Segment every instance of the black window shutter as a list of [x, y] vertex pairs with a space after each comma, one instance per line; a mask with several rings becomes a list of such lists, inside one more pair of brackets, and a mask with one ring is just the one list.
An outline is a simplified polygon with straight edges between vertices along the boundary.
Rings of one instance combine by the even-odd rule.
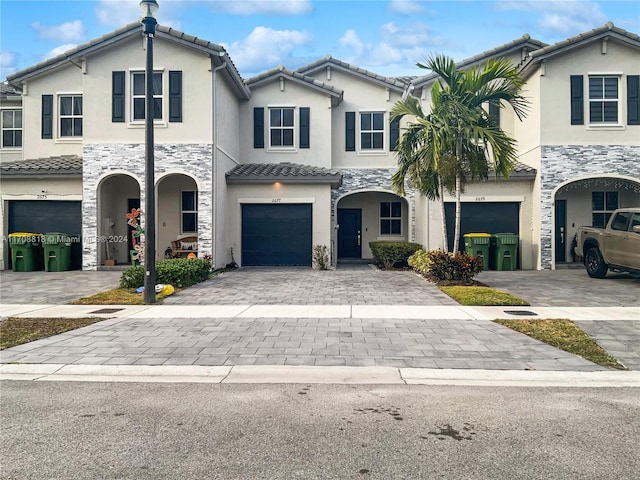
[[125, 122], [125, 71], [114, 71], [112, 74], [112, 122]]
[[356, 134], [355, 127], [355, 112], [345, 112], [345, 151], [355, 151], [355, 138]]
[[299, 147], [307, 149], [310, 148], [310, 107], [300, 107], [300, 129], [299, 133], [300, 137], [299, 142]]
[[640, 75], [631, 75], [627, 77], [627, 125], [640, 125]]
[[264, 108], [256, 107], [254, 110], [254, 148], [264, 148]]
[[182, 71], [169, 71], [169, 122], [182, 122]]
[[571, 125], [584, 125], [584, 111], [583, 88], [583, 76], [579, 75], [571, 75], [570, 79], [571, 101]]
[[396, 119], [390, 123], [390, 151], [397, 151], [397, 143], [399, 138], [400, 128], [400, 120]]
[[42, 139], [53, 139], [53, 95], [42, 95], [42, 128], [41, 135]]
[[490, 118], [494, 121], [497, 126], [500, 126], [500, 109], [498, 105], [490, 101], [489, 106], [489, 114]]

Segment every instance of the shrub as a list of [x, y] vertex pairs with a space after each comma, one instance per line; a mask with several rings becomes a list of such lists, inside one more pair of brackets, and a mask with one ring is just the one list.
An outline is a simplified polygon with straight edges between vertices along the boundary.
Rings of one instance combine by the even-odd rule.
[[329, 259], [328, 246], [318, 244], [313, 246], [312, 259], [314, 267], [320, 270], [329, 270]]
[[399, 241], [374, 241], [369, 243], [373, 255], [378, 265], [379, 265], [386, 269], [394, 268], [394, 266], [401, 267], [407, 266], [408, 258], [415, 252], [422, 248], [421, 244]]
[[[169, 284], [177, 288], [185, 288], [209, 279], [211, 264], [203, 259], [195, 258], [197, 259], [172, 259], [158, 260], [156, 263], [156, 284]], [[143, 264], [130, 268], [124, 271], [121, 277], [120, 286], [124, 288], [137, 288], [144, 285], [144, 278], [145, 272]]]
[[471, 256], [463, 252], [454, 254], [446, 253], [440, 250], [425, 251], [419, 250], [412, 255], [408, 260], [408, 264], [416, 271], [428, 279], [437, 283], [457, 283], [468, 284], [472, 283], [472, 278], [482, 270], [482, 262], [481, 258]]

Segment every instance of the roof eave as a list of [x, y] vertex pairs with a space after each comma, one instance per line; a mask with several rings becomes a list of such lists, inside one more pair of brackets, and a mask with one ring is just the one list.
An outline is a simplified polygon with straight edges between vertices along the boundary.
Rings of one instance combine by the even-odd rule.
[[226, 174], [226, 184], [272, 184], [276, 182], [284, 184], [330, 184], [332, 188], [338, 188], [342, 183], [342, 175], [340, 174], [332, 176], [320, 177], [295, 177], [274, 175], [262, 176], [249, 175], [243, 176], [230, 175]]

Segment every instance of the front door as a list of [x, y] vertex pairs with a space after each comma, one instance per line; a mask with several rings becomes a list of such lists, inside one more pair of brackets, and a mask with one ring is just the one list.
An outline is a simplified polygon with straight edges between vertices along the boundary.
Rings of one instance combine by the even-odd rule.
[[338, 209], [338, 258], [361, 258], [361, 245], [362, 213], [361, 209]]
[[555, 262], [558, 263], [566, 262], [566, 200], [555, 200]]

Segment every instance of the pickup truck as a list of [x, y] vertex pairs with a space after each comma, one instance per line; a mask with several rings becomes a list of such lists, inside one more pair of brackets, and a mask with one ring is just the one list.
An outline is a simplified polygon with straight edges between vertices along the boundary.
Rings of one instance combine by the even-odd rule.
[[629, 272], [635, 274], [640, 274], [640, 208], [626, 208], [615, 210], [611, 216], [605, 228], [593, 227], [579, 227], [576, 234], [577, 245], [575, 249], [576, 253], [584, 258], [584, 264], [588, 275], [593, 278], [604, 278], [609, 270]]

